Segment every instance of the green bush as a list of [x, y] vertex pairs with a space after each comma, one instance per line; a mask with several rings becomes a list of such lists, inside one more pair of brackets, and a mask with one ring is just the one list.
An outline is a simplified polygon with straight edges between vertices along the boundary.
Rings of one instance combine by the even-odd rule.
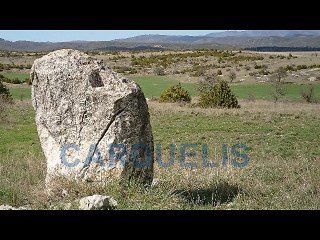
[[232, 71], [229, 73], [229, 77], [231, 84], [236, 78], [237, 77], [235, 72], [233, 71]]
[[191, 102], [191, 97], [189, 93], [189, 92], [183, 89], [180, 83], [179, 84], [172, 86], [167, 89], [161, 94], [160, 98], [160, 102]]
[[206, 80], [201, 82], [199, 86], [199, 106], [205, 108], [211, 107], [226, 108], [239, 108], [240, 106], [237, 99], [233, 93], [232, 93], [227, 81], [223, 80], [220, 80], [216, 81], [214, 77], [213, 78], [207, 79]]
[[135, 68], [131, 68], [130, 72], [128, 73], [133, 74], [139, 73], [138, 72]]
[[11, 102], [13, 100], [9, 90], [2, 82], [1, 80], [0, 82], [0, 101], [3, 102]]
[[3, 75], [1, 73], [0, 75], [0, 82], [6, 82], [10, 83], [10, 79], [9, 79]]
[[23, 82], [18, 79], [19, 78], [11, 79], [10, 79], [1, 74], [0, 75], [0, 81], [3, 82], [15, 84], [19, 84]]
[[280, 98], [285, 96], [287, 92], [287, 87], [283, 80], [287, 77], [287, 72], [286, 68], [282, 67], [277, 68], [279, 69], [274, 70], [276, 71], [271, 75], [270, 80], [271, 80], [273, 89], [272, 96], [274, 100], [274, 103], [276, 103]]
[[13, 84], [20, 84], [23, 82], [18, 79], [20, 78], [15, 77], [17, 78], [11, 79], [10, 83], [11, 82]]
[[301, 95], [304, 100], [308, 103], [312, 103], [313, 102], [314, 92], [314, 87], [313, 85], [309, 85], [308, 89], [306, 90], [301, 91]]
[[196, 77], [200, 77], [205, 75], [206, 71], [203, 69], [199, 69], [197, 70], [192, 74], [191, 75], [191, 76]]

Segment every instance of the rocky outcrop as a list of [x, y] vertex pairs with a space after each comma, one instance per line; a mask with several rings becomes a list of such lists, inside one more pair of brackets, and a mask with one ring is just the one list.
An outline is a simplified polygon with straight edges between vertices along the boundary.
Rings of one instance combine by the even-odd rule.
[[132, 81], [114, 72], [104, 62], [96, 60], [77, 50], [63, 49], [48, 54], [36, 60], [31, 68], [32, 90], [32, 103], [36, 113], [36, 124], [41, 145], [47, 161], [47, 170], [46, 183], [50, 185], [58, 175], [76, 180], [102, 182], [122, 179], [122, 177], [135, 177], [146, 183], [151, 183], [153, 176], [153, 137], [149, 117], [148, 106], [141, 88]]

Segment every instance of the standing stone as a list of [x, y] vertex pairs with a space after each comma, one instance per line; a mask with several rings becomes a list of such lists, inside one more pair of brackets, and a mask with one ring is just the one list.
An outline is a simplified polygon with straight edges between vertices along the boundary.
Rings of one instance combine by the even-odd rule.
[[47, 161], [46, 185], [56, 182], [54, 180], [58, 175], [73, 180], [101, 182], [111, 181], [134, 177], [148, 184], [152, 183], [153, 173], [153, 138], [147, 103], [141, 88], [134, 82], [114, 72], [101, 61], [96, 60], [77, 50], [65, 49], [52, 52], [34, 61], [31, 71], [32, 87], [32, 103], [36, 113], [36, 124], [41, 145]]

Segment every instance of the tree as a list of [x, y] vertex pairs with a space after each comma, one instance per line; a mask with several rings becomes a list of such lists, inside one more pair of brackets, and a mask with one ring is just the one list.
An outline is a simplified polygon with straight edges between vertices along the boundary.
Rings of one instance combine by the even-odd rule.
[[2, 82], [1, 80], [0, 82], [0, 95], [1, 99], [8, 100], [8, 101], [12, 100], [12, 97], [9, 90]]
[[301, 95], [306, 102], [309, 103], [313, 102], [314, 86], [310, 84], [307, 90], [303, 91], [301, 91]]
[[236, 78], [237, 77], [235, 72], [233, 71], [232, 71], [229, 73], [229, 77], [231, 84]]
[[211, 107], [230, 108], [238, 108], [240, 107], [238, 103], [237, 99], [233, 93], [232, 92], [227, 82], [223, 80], [219, 79], [214, 75], [213, 74], [210, 78], [203, 80], [199, 83], [198, 92], [199, 90], [199, 106], [205, 108]]
[[275, 81], [280, 82], [285, 78], [287, 77], [287, 72], [285, 68], [284, 67], [280, 67], [276, 70], [275, 71], [272, 76], [272, 79]]
[[287, 77], [287, 72], [285, 68], [281, 67], [279, 67], [273, 74], [271, 77], [272, 84], [273, 88], [273, 92], [272, 95], [275, 103], [280, 99], [278, 98], [285, 96], [286, 92], [286, 87], [284, 81], [283, 83], [283, 79]]
[[198, 86], [198, 91], [201, 93], [199, 94], [212, 91], [218, 79], [218, 76], [215, 74], [214, 74], [206, 76], [203, 80], [201, 80]]

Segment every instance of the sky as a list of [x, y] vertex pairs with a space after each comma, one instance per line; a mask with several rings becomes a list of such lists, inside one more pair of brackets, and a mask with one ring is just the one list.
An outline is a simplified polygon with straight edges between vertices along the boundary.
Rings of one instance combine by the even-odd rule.
[[11, 41], [15, 41], [24, 40], [30, 41], [45, 42], [49, 41], [51, 42], [74, 41], [78, 40], [95, 41], [106, 41], [116, 39], [132, 37], [140, 35], [149, 34], [179, 35], [188, 35], [192, 36], [203, 35], [214, 32], [225, 31], [223, 30], [0, 30], [0, 38]]

